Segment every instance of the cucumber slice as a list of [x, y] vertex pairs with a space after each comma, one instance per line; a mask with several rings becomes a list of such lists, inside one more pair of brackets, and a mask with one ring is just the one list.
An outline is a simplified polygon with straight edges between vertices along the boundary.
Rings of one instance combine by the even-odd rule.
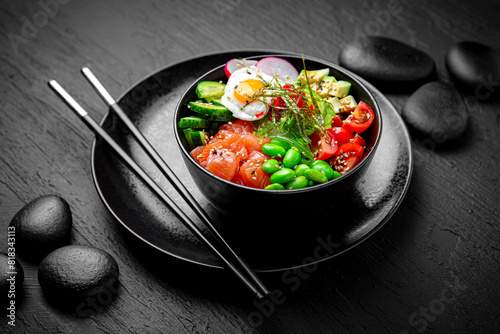
[[222, 83], [215, 81], [203, 81], [197, 84], [196, 93], [200, 99], [205, 99], [209, 102], [213, 99], [219, 99], [224, 95], [225, 87], [226, 85]]
[[203, 115], [209, 119], [213, 121], [230, 121], [234, 119], [231, 112], [226, 108], [222, 106], [215, 105], [211, 103], [195, 102], [189, 102], [189, 106], [191, 110], [199, 114]]
[[200, 129], [205, 128], [210, 126], [211, 121], [200, 117], [194, 116], [190, 116], [179, 119], [179, 124], [178, 124], [180, 128], [195, 128]]
[[194, 130], [190, 128], [183, 130], [186, 139], [188, 143], [191, 150], [198, 146], [205, 145], [207, 139], [210, 135], [208, 132], [195, 130]]
[[211, 103], [215, 104], [213, 105], [224, 106], [221, 102], [221, 100], [219, 99], [215, 99], [211, 100]]

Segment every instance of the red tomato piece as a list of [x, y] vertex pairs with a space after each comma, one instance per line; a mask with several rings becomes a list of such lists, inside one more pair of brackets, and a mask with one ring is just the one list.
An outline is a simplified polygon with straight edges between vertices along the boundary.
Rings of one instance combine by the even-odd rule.
[[346, 143], [350, 142], [353, 138], [352, 134], [348, 131], [341, 127], [335, 127], [326, 131], [332, 140], [336, 141], [337, 147], [339, 147]]
[[364, 148], [358, 144], [352, 143], [346, 143], [339, 147], [337, 153], [336, 151], [336, 156], [339, 156], [348, 153], [352, 153], [359, 158], [362, 158], [364, 150]]
[[316, 160], [326, 160], [333, 156], [333, 155], [337, 150], [338, 147], [334, 140], [331, 139], [328, 135], [320, 136], [316, 133], [311, 137], [312, 142], [311, 143], [311, 149], [314, 156]]
[[351, 142], [359, 145], [364, 148], [366, 148], [366, 142], [362, 137], [357, 134], [356, 134], [354, 138], [350, 140], [352, 141]]
[[330, 163], [334, 169], [338, 172], [343, 175], [344, 174], [356, 166], [361, 160], [363, 155], [364, 149], [360, 145], [353, 143], [348, 143], [341, 146], [338, 151], [338, 155], [335, 156]]
[[342, 127], [354, 135], [361, 133], [367, 129], [372, 123], [375, 117], [375, 115], [371, 107], [362, 101], [361, 101], [356, 108], [346, 119]]
[[332, 119], [332, 127], [342, 127], [343, 123], [342, 119], [338, 116], [334, 116]]

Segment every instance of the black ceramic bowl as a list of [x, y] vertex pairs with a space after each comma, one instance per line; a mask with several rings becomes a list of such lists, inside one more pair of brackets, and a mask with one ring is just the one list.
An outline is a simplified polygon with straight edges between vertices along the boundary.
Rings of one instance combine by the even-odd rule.
[[[187, 103], [197, 99], [195, 90], [198, 83], [207, 80], [228, 82], [224, 70], [224, 64], [212, 70], [201, 77], [190, 86], [181, 98], [176, 108], [174, 119], [174, 131], [176, 140], [180, 148], [186, 166], [196, 185], [213, 206], [223, 213], [234, 217], [239, 221], [259, 222], [273, 220], [288, 223], [292, 221], [296, 223], [309, 222], [319, 215], [323, 215], [333, 209], [341, 209], [342, 203], [347, 200], [359, 182], [363, 182], [363, 176], [377, 148], [380, 138], [382, 127], [382, 115], [374, 97], [369, 90], [348, 71], [337, 65], [310, 57], [304, 57], [306, 68], [310, 70], [329, 68], [331, 74], [338, 80], [345, 80], [351, 82], [350, 94], [358, 101], [364, 101], [374, 110], [376, 118], [368, 130], [362, 134], [367, 143], [363, 159], [359, 164], [346, 174], [329, 182], [301, 189], [277, 191], [251, 188], [230, 182], [211, 173], [201, 166], [189, 153], [189, 149], [181, 139], [182, 131], [178, 126], [179, 119], [187, 115]], [[301, 56], [280, 55], [273, 55], [287, 60], [299, 70], [303, 68], [303, 61]], [[260, 59], [265, 56], [259, 56], [254, 59]]]

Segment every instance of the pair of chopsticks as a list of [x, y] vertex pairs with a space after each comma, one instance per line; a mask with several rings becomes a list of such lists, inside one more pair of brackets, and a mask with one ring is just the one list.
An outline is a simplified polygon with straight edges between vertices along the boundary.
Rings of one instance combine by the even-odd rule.
[[93, 132], [107, 142], [114, 151], [153, 191], [176, 215], [181, 221], [224, 265], [228, 269], [250, 289], [257, 298], [261, 299], [270, 294], [268, 290], [243, 259], [239, 257], [223, 238], [213, 225], [210, 218], [194, 198], [144, 136], [136, 127], [91, 71], [88, 67], [84, 67], [81, 71], [85, 77], [108, 106], [121, 120], [160, 170], [177, 191], [194, 211], [218, 242], [219, 245], [230, 258], [223, 255], [214, 244], [209, 241], [198, 227], [147, 174], [106, 132], [55, 80], [51, 80], [48, 84], [54, 91], [80, 118]]

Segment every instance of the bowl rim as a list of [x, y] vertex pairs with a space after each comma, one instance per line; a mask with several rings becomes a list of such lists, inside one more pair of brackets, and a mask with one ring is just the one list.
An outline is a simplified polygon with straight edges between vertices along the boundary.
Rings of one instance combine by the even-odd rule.
[[196, 79], [183, 93], [176, 105], [173, 117], [173, 128], [176, 141], [182, 154], [199, 170], [206, 175], [226, 184], [232, 186], [245, 190], [257, 192], [281, 194], [290, 194], [307, 193], [319, 189], [328, 187], [341, 182], [354, 175], [369, 162], [377, 150], [381, 137], [383, 124], [383, 120], [381, 111], [377, 101], [368, 87], [359, 80], [355, 74], [341, 66], [319, 58], [305, 55], [282, 53], [284, 54], [269, 54], [250, 56], [245, 57], [245, 59], [261, 59], [265, 57], [273, 57], [288, 58], [303, 59], [323, 64], [341, 73], [348, 78], [349, 81], [358, 85], [369, 97], [373, 102], [375, 114], [378, 120], [379, 125], [373, 147], [369, 153], [363, 157], [362, 161], [346, 174], [334, 179], [321, 184], [317, 184], [313, 186], [299, 189], [279, 190], [269, 190], [242, 185], [229, 181], [214, 174], [202, 167], [189, 153], [183, 146], [178, 129], [177, 118], [181, 111], [183, 106], [183, 101], [188, 93], [190, 93], [203, 78], [219, 70], [224, 69], [225, 63], [218, 66], [205, 73]]

